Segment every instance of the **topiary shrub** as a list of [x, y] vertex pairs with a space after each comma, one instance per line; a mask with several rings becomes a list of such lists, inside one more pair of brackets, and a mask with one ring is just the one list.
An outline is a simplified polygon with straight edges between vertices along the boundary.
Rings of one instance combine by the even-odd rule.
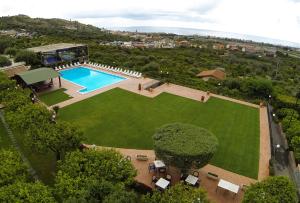
[[9, 66], [12, 64], [10, 60], [6, 57], [4, 56], [0, 56], [0, 67]]
[[154, 141], [154, 146], [155, 152], [157, 157], [163, 160], [166, 164], [174, 166], [182, 170], [184, 173], [188, 170], [193, 167], [200, 168], [206, 165], [210, 160], [213, 156], [216, 150], [217, 150], [218, 142], [217, 138], [210, 132], [205, 129], [195, 126], [188, 124], [176, 123], [164, 125], [159, 129], [157, 131], [153, 137]]

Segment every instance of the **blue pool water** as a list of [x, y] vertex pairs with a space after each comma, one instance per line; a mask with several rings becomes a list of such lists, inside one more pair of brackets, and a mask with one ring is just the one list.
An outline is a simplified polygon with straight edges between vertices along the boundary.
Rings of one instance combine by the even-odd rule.
[[80, 86], [82, 86], [82, 89], [78, 91], [83, 94], [102, 88], [106, 86], [114, 84], [119, 82], [125, 80], [125, 78], [110, 74], [84, 67], [79, 67], [77, 68], [65, 70], [60, 71], [61, 77], [64, 79], [76, 84]]

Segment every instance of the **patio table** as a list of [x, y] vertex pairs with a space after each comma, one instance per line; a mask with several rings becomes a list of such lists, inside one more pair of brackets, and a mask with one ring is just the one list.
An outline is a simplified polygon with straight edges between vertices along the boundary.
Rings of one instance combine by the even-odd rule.
[[186, 182], [192, 185], [196, 185], [197, 181], [198, 181], [198, 177], [192, 176], [194, 175], [187, 175], [189, 176], [185, 179], [185, 183]]
[[157, 186], [161, 188], [162, 189], [166, 189], [170, 183], [170, 181], [163, 179], [165, 178], [161, 178], [154, 184]]
[[234, 193], [237, 194], [239, 190], [240, 186], [227, 181], [222, 179], [221, 178], [218, 184], [218, 187], [225, 189]]
[[162, 168], [166, 167], [165, 163], [161, 160], [155, 160], [154, 163], [155, 167], [158, 168]]

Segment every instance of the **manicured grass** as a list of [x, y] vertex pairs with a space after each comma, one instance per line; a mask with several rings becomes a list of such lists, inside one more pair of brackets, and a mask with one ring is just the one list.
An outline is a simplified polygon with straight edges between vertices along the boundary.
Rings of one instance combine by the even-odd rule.
[[180, 122], [193, 124], [208, 129], [218, 137], [219, 141], [219, 145], [218, 150], [211, 162], [212, 164], [233, 172], [253, 178], [257, 178], [259, 155], [259, 113], [258, 109], [215, 98], [211, 98], [207, 103], [202, 103], [170, 94], [164, 93], [155, 98], [149, 98], [145, 97], [119, 89], [114, 89], [109, 91], [95, 96], [86, 100], [73, 104], [61, 109], [59, 115], [60, 119], [69, 121], [77, 124], [84, 130], [85, 134], [88, 138], [87, 143], [115, 147], [143, 149], [153, 149], [152, 136], [157, 128], [167, 123]]
[[62, 102], [71, 98], [68, 94], [67, 94], [63, 92], [67, 89], [62, 88], [57, 90], [45, 93], [43, 93], [39, 95], [39, 99], [46, 104], [46, 105], [51, 106], [58, 103]]

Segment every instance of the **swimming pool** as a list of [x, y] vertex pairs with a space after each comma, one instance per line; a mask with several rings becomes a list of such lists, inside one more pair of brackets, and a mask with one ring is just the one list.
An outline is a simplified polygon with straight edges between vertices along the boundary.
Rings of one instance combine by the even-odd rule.
[[83, 88], [79, 90], [79, 93], [83, 94], [88, 93], [93, 91], [122, 81], [126, 79], [127, 78], [125, 78], [110, 74], [84, 67], [79, 67], [77, 68], [64, 70], [60, 71], [61, 76], [62, 78], [82, 87]]

